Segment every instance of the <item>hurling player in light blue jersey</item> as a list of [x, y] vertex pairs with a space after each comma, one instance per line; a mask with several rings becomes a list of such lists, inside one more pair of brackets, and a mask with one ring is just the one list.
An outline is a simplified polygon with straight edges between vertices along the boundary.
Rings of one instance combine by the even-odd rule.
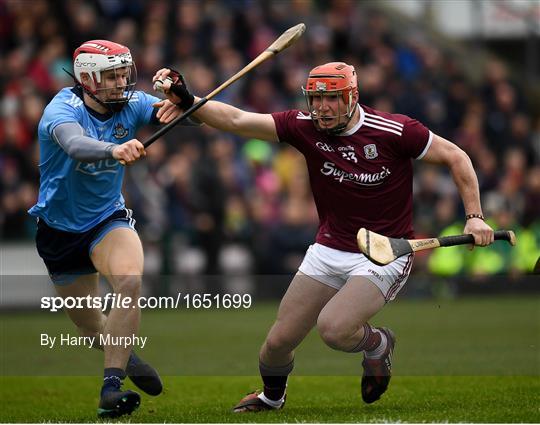
[[[139, 393], [120, 389], [126, 374], [141, 389], [152, 396], [162, 392], [162, 383], [156, 370], [136, 356], [129, 345], [115, 343], [137, 335], [140, 321], [140, 310], [137, 303], [140, 292], [143, 269], [143, 251], [141, 242], [135, 230], [132, 211], [126, 208], [121, 190], [125, 164], [129, 165], [145, 156], [144, 145], [134, 137], [137, 130], [147, 123], [167, 123], [179, 115], [180, 109], [168, 100], [162, 100], [140, 91], [135, 91], [136, 77], [135, 64], [127, 47], [105, 40], [94, 40], [83, 43], [73, 54], [75, 87], [62, 89], [46, 107], [39, 126], [40, 162], [40, 188], [38, 201], [28, 212], [37, 218], [38, 228], [36, 236], [37, 249], [46, 265], [57, 292], [62, 297], [99, 297], [98, 272], [106, 277], [117, 297], [131, 299], [126, 308], [113, 307], [106, 317], [99, 308], [65, 309], [82, 336], [93, 338], [93, 346], [104, 351], [104, 380], [98, 412], [99, 417], [115, 417], [130, 413], [140, 405]], [[158, 109], [162, 112], [158, 120], [156, 113]]]

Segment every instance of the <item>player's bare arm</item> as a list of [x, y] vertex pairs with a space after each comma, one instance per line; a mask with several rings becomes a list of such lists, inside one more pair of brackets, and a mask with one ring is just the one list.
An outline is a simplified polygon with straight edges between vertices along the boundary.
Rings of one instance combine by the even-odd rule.
[[[207, 124], [212, 127], [244, 137], [251, 138], [255, 138], [268, 141], [277, 141], [278, 138], [274, 120], [270, 114], [263, 114], [248, 112], [232, 106], [216, 101], [210, 101], [193, 114], [194, 118]], [[186, 101], [184, 96], [191, 96], [188, 90], [183, 79], [179, 80], [179, 85], [183, 85], [184, 90], [175, 93], [171, 88], [174, 81], [167, 78], [171, 74], [171, 70], [167, 68], [163, 68], [156, 72], [152, 80], [154, 83], [158, 80], [162, 81], [163, 91], [169, 101], [179, 106]], [[194, 96], [190, 103], [196, 102], [200, 99]], [[157, 114], [158, 119], [162, 116], [161, 110]]]
[[263, 114], [244, 111], [230, 105], [215, 101], [210, 101], [197, 111], [194, 115], [197, 119], [215, 128], [236, 134], [243, 137], [250, 138], [255, 138], [268, 141], [277, 141], [278, 138], [274, 120], [270, 114]]
[[[434, 134], [432, 144], [423, 159], [429, 163], [446, 165], [450, 170], [464, 204], [466, 215], [476, 215], [483, 217], [480, 199], [479, 187], [477, 177], [469, 157], [464, 151], [454, 144], [447, 140], [439, 136]], [[474, 236], [476, 245], [485, 246], [491, 244], [494, 240], [494, 236], [493, 231], [490, 226], [485, 223], [482, 218], [473, 217], [467, 220], [464, 230], [464, 234], [471, 234]]]

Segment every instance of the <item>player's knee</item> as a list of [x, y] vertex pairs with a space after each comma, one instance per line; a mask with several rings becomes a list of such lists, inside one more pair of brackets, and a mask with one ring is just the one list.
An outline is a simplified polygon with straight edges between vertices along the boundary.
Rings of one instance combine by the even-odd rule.
[[293, 339], [284, 333], [275, 333], [268, 336], [263, 347], [263, 350], [266, 350], [268, 354], [283, 353], [287, 353], [293, 350], [295, 346]]
[[322, 340], [332, 349], [344, 351], [348, 348], [349, 341], [354, 332], [352, 328], [346, 324], [335, 321], [323, 319], [319, 319], [317, 323], [317, 328]]
[[119, 278], [122, 277], [128, 278], [132, 277], [136, 277], [141, 278], [143, 273], [143, 269], [142, 264], [138, 264], [138, 261], [127, 261], [120, 264], [111, 264], [109, 268], [110, 272], [115, 276]]
[[141, 276], [136, 274], [124, 274], [118, 275], [113, 278], [114, 282], [113, 287], [115, 292], [121, 294], [125, 297], [129, 297], [133, 300], [139, 297], [141, 291], [142, 281]]

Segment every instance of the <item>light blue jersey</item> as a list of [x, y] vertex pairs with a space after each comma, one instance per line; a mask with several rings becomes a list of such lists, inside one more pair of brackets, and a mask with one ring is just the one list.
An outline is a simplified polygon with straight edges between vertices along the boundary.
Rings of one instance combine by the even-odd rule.
[[63, 88], [46, 107], [38, 128], [38, 135], [40, 147], [40, 188], [38, 202], [28, 211], [31, 215], [44, 220], [49, 226], [60, 230], [77, 233], [84, 232], [95, 226], [117, 210], [124, 208], [125, 203], [121, 191], [124, 169], [115, 159], [106, 159], [90, 163], [81, 162], [70, 157], [52, 137], [53, 129], [60, 124], [74, 122], [78, 123], [85, 130], [85, 136], [109, 143], [121, 144], [135, 138], [136, 131], [142, 126], [149, 123], [154, 109], [151, 105], [160, 99], [140, 91], [135, 92], [127, 105], [119, 112], [114, 113], [110, 118], [102, 121], [91, 114], [84, 104], [79, 89]]

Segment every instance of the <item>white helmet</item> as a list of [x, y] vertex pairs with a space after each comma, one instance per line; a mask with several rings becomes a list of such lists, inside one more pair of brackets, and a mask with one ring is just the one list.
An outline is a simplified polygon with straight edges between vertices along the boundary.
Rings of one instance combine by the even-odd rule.
[[[129, 49], [120, 44], [105, 40], [92, 40], [84, 43], [75, 50], [73, 57], [73, 63], [75, 79], [90, 96], [104, 106], [114, 111], [119, 111], [129, 100], [134, 92], [137, 77], [136, 68]], [[102, 72], [112, 70], [116, 71], [121, 68], [127, 68], [128, 75], [127, 84], [122, 84], [123, 93], [123, 97], [104, 100], [98, 99], [95, 95], [101, 90], [111, 90], [99, 86], [102, 81]], [[83, 82], [82, 74], [87, 74], [93, 82], [93, 87]]]

